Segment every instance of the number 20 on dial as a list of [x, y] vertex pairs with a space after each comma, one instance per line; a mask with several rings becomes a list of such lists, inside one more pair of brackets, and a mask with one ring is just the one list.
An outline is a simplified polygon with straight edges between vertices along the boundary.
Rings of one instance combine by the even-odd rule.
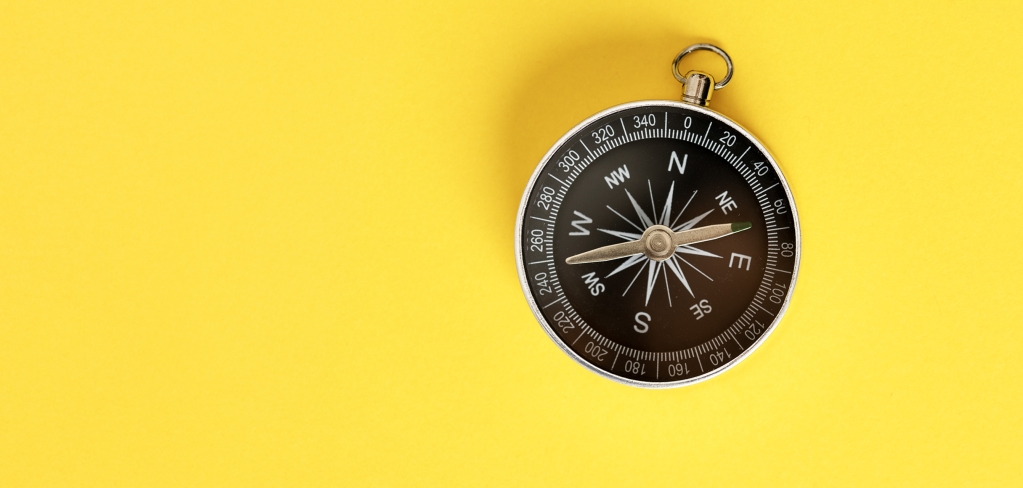
[[[574, 360], [604, 377], [633, 386], [660, 388], [692, 384], [725, 371], [758, 347], [778, 323], [787, 308], [796, 280], [800, 254], [799, 224], [793, 199], [782, 173], [764, 146], [738, 124], [707, 108], [713, 91], [725, 87], [732, 75], [731, 59], [715, 45], [697, 44], [682, 51], [672, 63], [673, 74], [684, 85], [682, 101], [644, 101], [615, 106], [584, 121], [567, 133], [545, 156], [530, 179], [521, 202], [516, 225], [516, 257], [520, 281], [532, 312], [553, 341]], [[720, 81], [701, 71], [678, 72], [683, 57], [698, 49], [719, 53], [728, 65], [728, 74]]]

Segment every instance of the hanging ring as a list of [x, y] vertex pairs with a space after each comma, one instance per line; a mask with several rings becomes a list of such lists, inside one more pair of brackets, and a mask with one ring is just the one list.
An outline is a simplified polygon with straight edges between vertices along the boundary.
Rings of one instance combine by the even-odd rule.
[[725, 77], [714, 85], [715, 89], [720, 89], [726, 86], [732, 76], [734, 71], [732, 62], [728, 54], [721, 49], [713, 45], [702, 43], [692, 45], [686, 48], [677, 55], [672, 63], [672, 70], [675, 78], [684, 85], [686, 81], [685, 77], [679, 72], [678, 66], [683, 57], [695, 51], [704, 50], [714, 52], [723, 58], [727, 67], [727, 73]]

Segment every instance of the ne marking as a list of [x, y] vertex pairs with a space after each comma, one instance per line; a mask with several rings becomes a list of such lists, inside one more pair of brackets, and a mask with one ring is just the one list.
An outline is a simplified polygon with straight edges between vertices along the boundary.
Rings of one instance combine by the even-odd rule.
[[708, 139], [710, 128], [711, 130], [712, 125], [712, 121], [710, 122], [709, 122], [707, 130], [704, 137], [704, 142], [706, 143]]
[[548, 177], [549, 176], [554, 179], [560, 183], [565, 187], [568, 187], [569, 185], [560, 179], [554, 176], [553, 175], [553, 174], [548, 173]]
[[542, 221], [547, 222], [552, 224], [556, 223], [552, 220], [546, 219], [534, 216], [530, 216], [531, 218]]
[[628, 135], [628, 131], [624, 123], [624, 119], [622, 118], [620, 118], [621, 126], [622, 124], [623, 131], [625, 135]]
[[527, 263], [527, 265], [531, 265], [540, 264], [546, 263], [553, 262], [553, 259], [550, 259], [546, 260], [538, 261]]

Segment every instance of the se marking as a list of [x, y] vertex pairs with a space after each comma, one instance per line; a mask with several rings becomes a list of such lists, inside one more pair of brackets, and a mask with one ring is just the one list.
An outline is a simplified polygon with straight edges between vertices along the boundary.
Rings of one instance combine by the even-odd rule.
[[707, 314], [711, 313], [712, 309], [707, 299], [702, 299], [699, 303], [689, 307], [693, 312], [696, 317], [696, 320], [700, 320]]

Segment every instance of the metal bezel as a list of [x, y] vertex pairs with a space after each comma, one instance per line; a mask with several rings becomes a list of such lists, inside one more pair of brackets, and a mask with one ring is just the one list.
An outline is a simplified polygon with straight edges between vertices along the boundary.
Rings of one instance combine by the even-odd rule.
[[[648, 100], [621, 104], [602, 111], [579, 123], [558, 140], [544, 156], [530, 177], [522, 197], [516, 219], [515, 236], [515, 250], [516, 264], [520, 285], [534, 316], [551, 339], [570, 357], [594, 373], [616, 382], [640, 388], [659, 389], [679, 387], [698, 383], [722, 374], [746, 358], [762, 344], [771, 334], [786, 312], [796, 285], [801, 257], [801, 236], [797, 209], [790, 189], [782, 171], [769, 151], [747, 130], [737, 123], [717, 112], [700, 106], [667, 100]], [[777, 174], [790, 206], [794, 224], [795, 244], [794, 265], [788, 291], [777, 315], [756, 342], [723, 366], [700, 376], [672, 382], [649, 382], [622, 377], [592, 365], [573, 350], [558, 336], [541, 312], [530, 290], [525, 271], [525, 261], [521, 242], [524, 218], [529, 198], [539, 176], [555, 154], [584, 128], [597, 120], [622, 111], [646, 107], [665, 107], [680, 108], [707, 115], [731, 127], [745, 136], [764, 154]]]

